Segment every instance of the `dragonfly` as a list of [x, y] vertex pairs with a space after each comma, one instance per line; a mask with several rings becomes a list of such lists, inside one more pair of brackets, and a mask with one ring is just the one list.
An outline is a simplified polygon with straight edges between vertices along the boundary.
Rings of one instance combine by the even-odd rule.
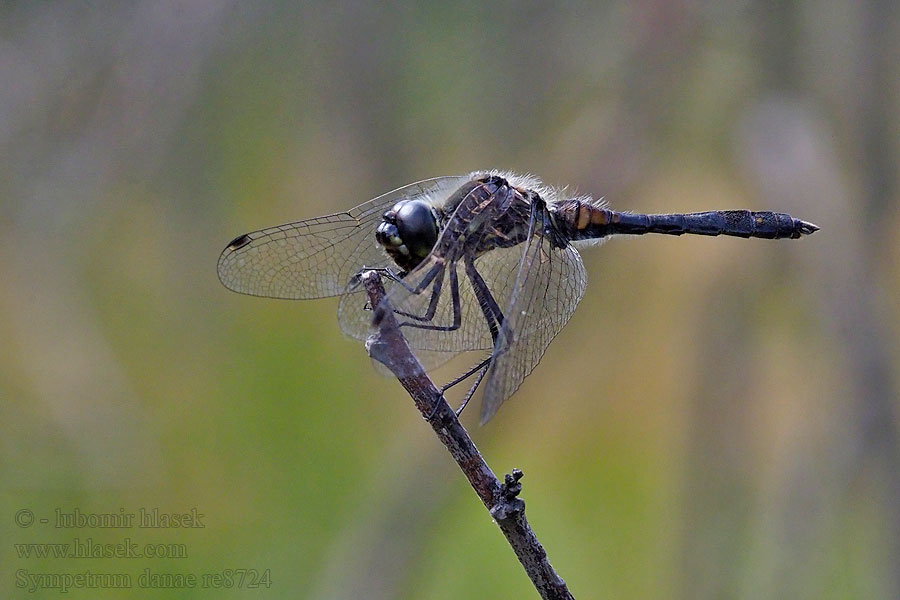
[[[586, 273], [577, 247], [620, 235], [666, 234], [728, 235], [746, 238], [797, 239], [819, 230], [817, 226], [784, 213], [742, 210], [720, 210], [694, 213], [646, 214], [614, 211], [605, 202], [567, 193], [567, 189], [545, 185], [536, 177], [492, 170], [422, 180], [396, 189], [343, 212], [280, 225], [240, 235], [227, 244], [217, 262], [218, 279], [230, 290], [256, 296], [287, 299], [310, 299], [339, 296], [338, 320], [343, 333], [363, 341], [387, 311], [393, 311], [406, 340], [428, 371], [463, 353], [479, 353], [478, 363], [441, 388], [442, 392], [471, 377], [472, 383], [458, 410], [458, 415], [483, 383], [480, 423], [486, 423], [534, 370], [552, 341], [570, 319], [586, 289]], [[376, 307], [370, 305], [360, 284], [362, 272], [376, 269], [386, 282], [386, 298]]]

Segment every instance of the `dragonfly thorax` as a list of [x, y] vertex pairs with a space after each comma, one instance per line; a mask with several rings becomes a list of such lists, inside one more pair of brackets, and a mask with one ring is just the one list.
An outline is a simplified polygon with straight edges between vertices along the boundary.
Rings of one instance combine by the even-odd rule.
[[385, 250], [400, 268], [408, 272], [417, 266], [432, 250], [437, 240], [439, 231], [437, 216], [430, 204], [422, 200], [404, 200], [399, 202], [383, 214], [382, 220], [375, 232], [376, 240]]

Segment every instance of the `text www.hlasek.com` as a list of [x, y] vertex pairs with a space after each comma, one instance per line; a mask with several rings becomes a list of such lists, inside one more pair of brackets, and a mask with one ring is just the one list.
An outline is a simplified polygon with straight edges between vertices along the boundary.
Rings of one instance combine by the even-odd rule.
[[187, 558], [187, 545], [179, 543], [151, 543], [139, 544], [134, 542], [129, 538], [125, 538], [121, 543], [98, 543], [89, 537], [85, 539], [76, 538], [70, 543], [30, 543], [14, 544], [19, 559], [38, 558]]

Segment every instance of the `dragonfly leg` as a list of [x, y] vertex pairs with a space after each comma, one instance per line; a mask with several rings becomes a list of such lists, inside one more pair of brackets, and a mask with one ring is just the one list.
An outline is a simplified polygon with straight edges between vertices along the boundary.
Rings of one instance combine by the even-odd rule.
[[488, 357], [461, 375], [455, 378], [441, 387], [441, 392], [444, 392], [473, 375], [478, 371], [489, 365], [492, 357], [488, 355]]
[[[442, 288], [445, 270], [440, 268], [433, 277], [429, 277], [429, 280], [433, 279], [431, 294], [428, 306], [424, 315], [419, 315], [395, 309], [394, 313], [417, 321], [428, 322], [432, 320], [436, 311], [437, 305], [439, 301]], [[423, 292], [417, 292], [413, 291], [412, 293], [419, 294]]]
[[[462, 403], [455, 411], [458, 418], [477, 389], [490, 364], [492, 357], [490, 355], [465, 373], [457, 377], [440, 388], [442, 395], [449, 389], [480, 371], [476, 381], [466, 394]], [[427, 418], [429, 421], [433, 419], [438, 409], [437, 405], [432, 412]]]
[[[348, 289], [353, 289], [359, 286], [361, 281], [361, 277], [364, 272], [373, 271], [402, 287], [412, 294], [419, 295], [439, 276], [443, 277], [443, 264], [435, 264], [425, 275], [416, 287], [410, 286], [403, 278], [408, 273], [404, 272], [398, 272], [389, 267], [363, 268], [353, 277], [348, 285]], [[393, 312], [414, 318], [418, 318], [416, 316], [402, 313], [398, 311]], [[366, 310], [372, 310], [368, 302], [366, 302]], [[437, 290], [441, 289], [438, 285]]]
[[360, 272], [356, 277], [360, 277], [362, 273], [369, 271], [373, 271], [390, 280], [397, 283], [403, 284], [402, 276], [406, 273], [400, 272], [400, 273], [389, 267], [372, 267], [374, 268], [363, 267]]
[[[499, 335], [499, 329], [504, 319], [502, 312], [484, 280], [478, 272], [471, 257], [466, 257], [465, 262], [466, 273], [469, 279], [488, 326], [495, 346]], [[465, 395], [461, 404], [456, 410], [457, 416], [461, 415], [485, 376], [496, 353], [492, 352], [489, 356], [463, 374], [444, 385], [441, 389], [442, 393], [477, 373], [477, 377]]]
[[[461, 313], [458, 300], [459, 295], [457, 279], [454, 266], [451, 272], [451, 294], [456, 301], [454, 305], [454, 317], [453, 324], [449, 326], [424, 325], [432, 320], [436, 312], [443, 286], [446, 269], [443, 263], [434, 265], [426, 274], [415, 288], [407, 284], [400, 278], [395, 280], [412, 294], [419, 295], [431, 285], [431, 297], [424, 315], [418, 315], [397, 309], [392, 309], [395, 314], [412, 320], [399, 323], [400, 327], [406, 326], [424, 329], [432, 329], [444, 331], [451, 331], [459, 328], [461, 321]], [[374, 320], [376, 324], [380, 321], [381, 317], [376, 309]], [[394, 274], [389, 271], [389, 276]]]
[[[402, 279], [402, 273], [398, 273], [389, 267], [374, 267], [370, 268], [365, 266], [351, 278], [347, 286], [347, 292], [352, 291], [360, 286], [362, 275], [366, 272], [373, 271], [393, 282], [406, 286]], [[363, 310], [369, 311], [373, 310], [371, 304], [368, 300], [364, 303]]]
[[[466, 272], [491, 334], [495, 347], [499, 336], [499, 329], [504, 319], [502, 312], [484, 280], [478, 272], [471, 257], [466, 257], [465, 262]], [[459, 416], [467, 405], [483, 380], [496, 353], [492, 351], [491, 355], [461, 375], [441, 387], [442, 393], [461, 382], [476, 374], [476, 379], [465, 395], [462, 402], [455, 412]]]
[[439, 270], [440, 278], [435, 283], [432, 293], [432, 297], [425, 315], [421, 317], [400, 311], [394, 310], [395, 313], [423, 322], [406, 321], [399, 324], [400, 328], [404, 326], [420, 329], [439, 331], [454, 331], [459, 329], [462, 320], [458, 276], [455, 263], [450, 265], [450, 288], [453, 314], [452, 319], [452, 324], [448, 326], [440, 325], [428, 325], [423, 321], [430, 321], [434, 316], [441, 291], [444, 269], [442, 265]]
[[476, 391], [483, 379], [489, 367], [489, 364], [485, 364], [479, 372], [473, 384], [467, 392], [461, 404], [456, 411], [457, 418], [459, 417]]
[[388, 267], [384, 267], [369, 269], [361, 269], [360, 274], [367, 270], [372, 270], [387, 277], [390, 280], [398, 284], [412, 294], [417, 295], [423, 293], [426, 289], [439, 274], [443, 277], [444, 261], [436, 261], [427, 273], [416, 286], [409, 285], [404, 278], [409, 273], [405, 271], [398, 272]]
[[497, 303], [484, 280], [478, 272], [474, 264], [474, 260], [471, 256], [465, 258], [465, 269], [480, 307], [482, 311], [491, 333], [492, 339], [495, 345], [499, 334], [499, 328], [502, 324], [504, 319], [503, 315]]

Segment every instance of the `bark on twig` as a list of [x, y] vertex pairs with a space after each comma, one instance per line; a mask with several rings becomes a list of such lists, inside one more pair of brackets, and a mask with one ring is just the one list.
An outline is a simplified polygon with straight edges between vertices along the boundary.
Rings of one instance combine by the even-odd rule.
[[[574, 600], [562, 578], [551, 567], [545, 551], [525, 518], [524, 503], [518, 496], [522, 472], [516, 469], [505, 477], [505, 483], [501, 483], [486, 463], [440, 391], [429, 378], [407, 344], [391, 311], [386, 311], [375, 333], [367, 340], [366, 347], [371, 357], [386, 365], [394, 374], [412, 398], [417, 408], [433, 429], [459, 466], [505, 536], [540, 595], [546, 600]], [[372, 306], [377, 307], [384, 299], [385, 291], [379, 275], [372, 270], [362, 274], [361, 279]]]

